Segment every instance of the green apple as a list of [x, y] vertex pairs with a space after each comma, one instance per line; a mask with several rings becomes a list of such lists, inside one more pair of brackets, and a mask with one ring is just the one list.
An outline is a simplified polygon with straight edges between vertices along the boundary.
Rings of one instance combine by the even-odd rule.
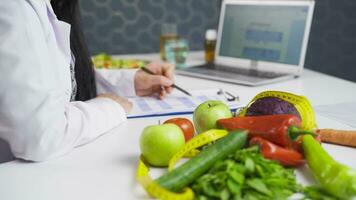
[[197, 131], [197, 133], [201, 133], [208, 130], [218, 128], [217, 125], [217, 120], [224, 118], [228, 118], [232, 117], [232, 114], [229, 108], [226, 104], [221, 101], [215, 100], [209, 100], [199, 105], [195, 110], [193, 116], [193, 120], [195, 128]]
[[147, 126], [143, 131], [140, 138], [140, 146], [141, 152], [144, 158], [150, 165], [154, 166], [163, 167], [168, 166], [169, 161], [175, 153], [182, 149], [185, 144], [185, 139], [183, 131], [177, 125], [173, 124], [164, 124], [160, 125], [155, 125]]

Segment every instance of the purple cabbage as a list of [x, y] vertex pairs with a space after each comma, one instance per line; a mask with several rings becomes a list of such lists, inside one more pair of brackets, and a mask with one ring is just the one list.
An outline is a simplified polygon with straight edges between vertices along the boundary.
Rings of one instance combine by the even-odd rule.
[[301, 120], [301, 117], [299, 113], [293, 104], [276, 97], [265, 97], [263, 98], [258, 99], [253, 103], [251, 104], [247, 110], [246, 116], [270, 115], [283, 114], [292, 114], [298, 116]]

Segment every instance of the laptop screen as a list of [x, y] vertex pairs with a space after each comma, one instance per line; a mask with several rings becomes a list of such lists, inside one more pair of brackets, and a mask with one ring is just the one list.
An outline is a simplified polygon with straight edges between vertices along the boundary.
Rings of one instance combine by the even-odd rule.
[[261, 5], [247, 5], [227, 4], [225, 10], [221, 39], [219, 55], [229, 57], [281, 63], [295, 65], [299, 65], [301, 54], [309, 7], [300, 5], [296, 6]]

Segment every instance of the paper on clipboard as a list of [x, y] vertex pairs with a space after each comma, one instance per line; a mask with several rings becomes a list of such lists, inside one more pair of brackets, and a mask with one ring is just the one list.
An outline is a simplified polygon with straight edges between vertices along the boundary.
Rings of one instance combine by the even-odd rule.
[[193, 90], [189, 91], [193, 96], [188, 96], [176, 90], [171, 94], [162, 100], [152, 97], [133, 97], [128, 99], [133, 103], [133, 108], [130, 114], [128, 114], [128, 118], [133, 118], [154, 116], [186, 114], [193, 113], [194, 109], [200, 104], [208, 100], [218, 100], [222, 101], [228, 105], [232, 110], [240, 107], [240, 103], [237, 101], [227, 101], [225, 97], [217, 94], [218, 89], [210, 89], [206, 90]]

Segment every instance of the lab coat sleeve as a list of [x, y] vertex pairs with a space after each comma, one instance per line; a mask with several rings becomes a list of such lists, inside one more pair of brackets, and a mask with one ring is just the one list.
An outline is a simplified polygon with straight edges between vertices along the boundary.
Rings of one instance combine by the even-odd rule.
[[11, 150], [15, 157], [33, 161], [43, 161], [66, 154], [77, 146], [84, 144], [119, 125], [126, 120], [124, 109], [114, 101], [104, 98], [98, 98], [83, 102], [69, 102], [68, 88], [64, 87], [67, 74], [60, 70], [68, 66], [60, 66], [49, 52], [46, 41], [48, 37], [47, 32], [42, 30], [38, 20], [29, 21], [25, 18], [36, 17], [35, 11], [29, 16], [25, 15], [31, 8], [26, 9], [26, 1], [15, 0], [0, 2], [0, 137], [9, 143]]
[[122, 69], [118, 70], [110, 69], [96, 69], [96, 83], [98, 91], [98, 93], [114, 93], [121, 96], [129, 97], [136, 96], [135, 88], [134, 83], [134, 78], [137, 71], [137, 69]]

